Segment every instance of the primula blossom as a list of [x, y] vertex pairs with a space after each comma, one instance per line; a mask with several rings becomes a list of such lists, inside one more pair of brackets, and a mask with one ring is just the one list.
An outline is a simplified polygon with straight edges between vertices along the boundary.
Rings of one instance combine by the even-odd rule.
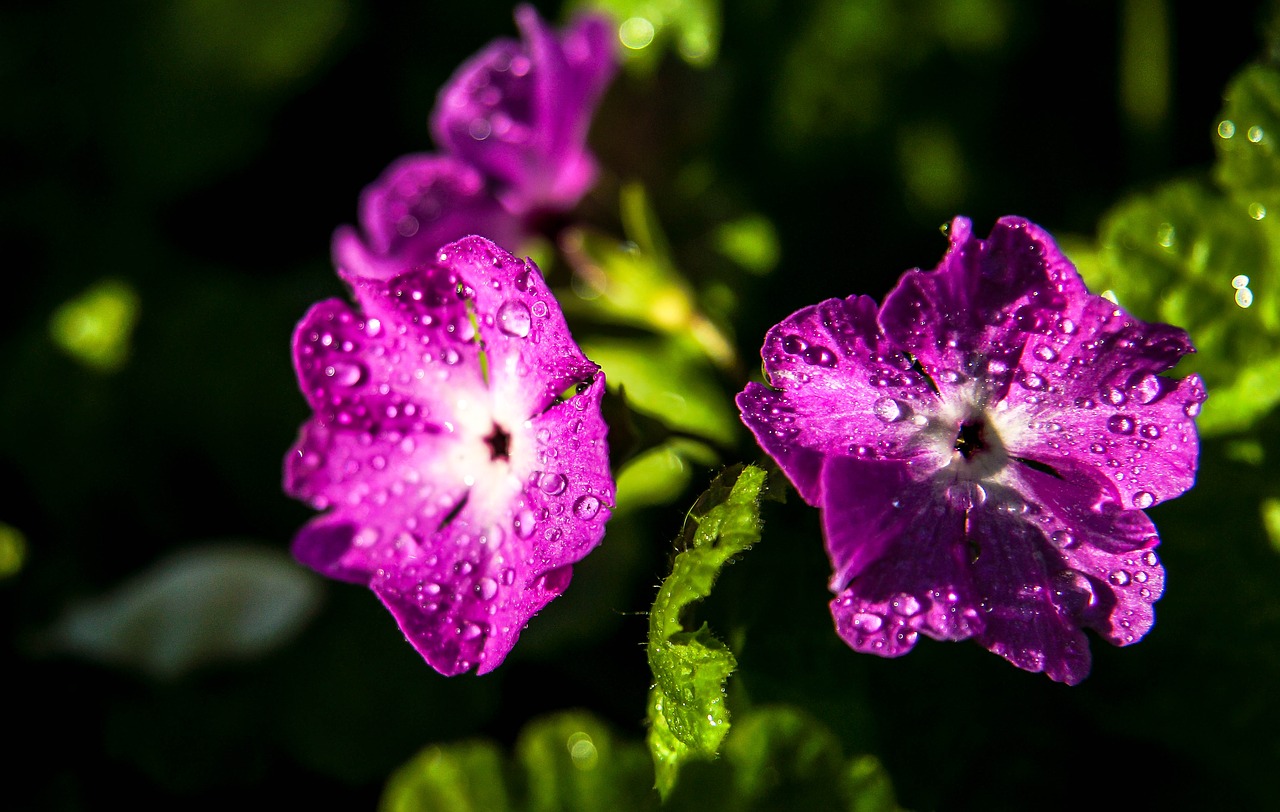
[[614, 500], [601, 407], [605, 376], [579, 350], [537, 267], [477, 236], [442, 247], [431, 262], [386, 280], [358, 279], [352, 283], [358, 311], [338, 299], [317, 303], [299, 323], [293, 339], [294, 362], [302, 390], [314, 412], [285, 462], [285, 490], [325, 512], [306, 525], [293, 542], [296, 558], [327, 576], [368, 585], [390, 610], [410, 642], [440, 673], [488, 672], [501, 663], [529, 619], [568, 585], [572, 566], [600, 542]]
[[999, 221], [986, 241], [975, 237], [964, 217], [951, 223], [949, 251], [935, 271], [909, 270], [880, 307], [865, 295], [827, 301], [800, 310], [769, 331], [762, 351], [768, 385], [752, 383], [737, 398], [745, 422], [808, 503], [821, 508], [827, 548], [833, 567], [831, 608], [838, 633], [854, 649], [886, 656], [904, 655], [922, 634], [941, 640], [973, 639], [1018, 666], [1074, 685], [1091, 667], [1085, 627], [1120, 646], [1135, 642], [1150, 629], [1164, 581], [1156, 530], [1143, 510], [1188, 490], [1194, 480], [1199, 445], [1193, 420], [1206, 394], [1197, 375], [1174, 380], [1160, 375], [1193, 349], [1184, 330], [1137, 320], [1111, 301], [1088, 292], [1076, 271], [1043, 229], [1012, 216]]
[[470, 234], [483, 234], [511, 251], [549, 219], [574, 207], [594, 183], [597, 165], [585, 146], [594, 110], [617, 68], [616, 38], [606, 17], [584, 14], [559, 33], [547, 26], [531, 6], [522, 5], [515, 14], [524, 41], [498, 39], [462, 65], [440, 92], [430, 119], [432, 131], [444, 154], [419, 153], [400, 158], [362, 192], [359, 209], [360, 231], [345, 225], [335, 233], [331, 253], [342, 277], [388, 277], [432, 256], [440, 246]]

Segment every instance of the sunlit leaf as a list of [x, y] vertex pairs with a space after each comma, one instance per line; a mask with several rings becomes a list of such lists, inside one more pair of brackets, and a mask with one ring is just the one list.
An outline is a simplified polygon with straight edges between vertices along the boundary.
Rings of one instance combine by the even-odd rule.
[[624, 386], [628, 402], [636, 408], [651, 415], [661, 415], [664, 423], [673, 429], [692, 433], [723, 444], [731, 444], [739, 430], [740, 422], [724, 387], [719, 385], [716, 371], [686, 343], [664, 338], [624, 338], [589, 336], [580, 341], [583, 352], [605, 370], [610, 388]]
[[780, 249], [778, 235], [771, 221], [762, 215], [750, 215], [721, 225], [716, 231], [716, 240], [719, 251], [749, 272], [763, 275], [773, 270], [779, 261]]
[[320, 604], [319, 580], [278, 549], [226, 542], [176, 552], [104, 597], [69, 608], [50, 632], [49, 643], [54, 648], [117, 665], [136, 668], [161, 678], [175, 677], [208, 662], [257, 656], [284, 642], [301, 629]]
[[0, 522], [0, 579], [11, 577], [21, 571], [27, 556], [27, 541], [25, 535], [18, 529], [8, 524]]
[[682, 615], [692, 604], [708, 596], [722, 566], [760, 540], [759, 498], [766, 478], [762, 468], [734, 466], [721, 474], [690, 510], [681, 539], [682, 551], [674, 559], [671, 575], [662, 583], [650, 614], [648, 658], [656, 682], [650, 693], [648, 742], [654, 762], [657, 788], [666, 797], [674, 788], [681, 765], [690, 760], [714, 758], [729, 727], [729, 715], [725, 703], [725, 681], [737, 664], [728, 647], [713, 636], [706, 624], [693, 630], [686, 629]]
[[534, 720], [521, 731], [511, 763], [504, 767], [503, 756], [494, 744], [476, 741], [426, 748], [390, 777], [379, 807], [384, 812], [556, 812], [562, 810], [585, 812], [656, 809], [658, 800], [650, 785], [650, 768], [642, 746], [638, 742], [619, 740], [598, 720], [587, 713], [569, 712]]
[[1080, 264], [1092, 290], [1112, 290], [1120, 304], [1141, 318], [1174, 324], [1188, 330], [1198, 351], [1179, 365], [1178, 372], [1200, 372], [1210, 394], [1198, 422], [1204, 435], [1242, 429], [1280, 403], [1280, 303], [1273, 218], [1254, 219], [1242, 204], [1196, 181], [1167, 184], [1149, 195], [1133, 198], [1110, 212], [1100, 227], [1100, 255]]
[[764, 809], [778, 808], [847, 810], [851, 812], [891, 812], [898, 809], [891, 781], [878, 759], [869, 755], [846, 759], [839, 741], [831, 730], [803, 710], [786, 706], [769, 706], [743, 713], [725, 743], [723, 757], [731, 765], [737, 808]]
[[378, 807], [383, 812], [504, 812], [511, 808], [506, 790], [501, 753], [494, 744], [487, 742], [463, 742], [445, 747], [429, 746], [391, 775]]
[[65, 303], [54, 312], [50, 322], [50, 334], [59, 348], [78, 361], [98, 371], [109, 372], [119, 369], [128, 359], [131, 336], [137, 321], [140, 303], [138, 294], [129, 284], [116, 280], [103, 280], [74, 299]]
[[1222, 185], [1247, 206], [1255, 203], [1254, 214], [1280, 216], [1280, 153], [1276, 152], [1280, 139], [1280, 72], [1270, 66], [1254, 65], [1244, 70], [1231, 81], [1224, 94], [1226, 102], [1216, 127], [1215, 144], [1219, 158], [1216, 169], [1217, 176]]
[[656, 67], [664, 50], [671, 47], [690, 65], [705, 67], [715, 62], [719, 46], [721, 13], [719, 0], [585, 0], [574, 5], [606, 11], [618, 21], [618, 38], [628, 68], [641, 73], [648, 73]]
[[563, 242], [575, 271], [574, 294], [561, 297], [562, 305], [569, 316], [578, 314], [614, 324], [633, 326], [692, 341], [706, 357], [721, 368], [736, 369], [738, 362], [735, 348], [723, 330], [700, 310], [694, 290], [674, 265], [666, 238], [640, 184], [626, 184], [621, 193], [620, 210], [627, 241], [621, 242], [614, 238], [588, 231], [575, 231]]

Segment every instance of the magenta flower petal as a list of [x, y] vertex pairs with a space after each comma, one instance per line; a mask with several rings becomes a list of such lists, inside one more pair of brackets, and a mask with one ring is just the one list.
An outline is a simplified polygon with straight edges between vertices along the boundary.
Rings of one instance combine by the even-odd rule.
[[497, 182], [500, 200], [516, 215], [571, 208], [595, 181], [595, 163], [585, 146], [594, 108], [617, 68], [616, 45], [611, 23], [597, 15], [581, 15], [561, 34], [549, 29], [532, 7], [524, 4], [516, 9], [516, 19], [524, 41], [497, 40], [463, 64], [441, 91], [430, 122], [435, 139], [452, 154], [473, 165]]
[[832, 609], [838, 632], [855, 649], [893, 657], [909, 651], [921, 634], [943, 640], [971, 638], [1020, 667], [1072, 684], [1087, 676], [1090, 663], [1085, 627], [1122, 646], [1137, 641], [1150, 629], [1165, 577], [1154, 550], [1160, 540], [1144, 509], [1193, 485], [1199, 446], [1193, 421], [1206, 394], [1198, 376], [1174, 380], [1163, 376], [1192, 347], [1184, 331], [1141, 321], [1088, 290], [1045, 231], [1021, 218], [1002, 218], [986, 241], [973, 237], [969, 221], [957, 217], [950, 230], [951, 247], [935, 271], [908, 271], [880, 308], [863, 296], [805, 307], [768, 332], [762, 352], [768, 385], [751, 384], [737, 397], [744, 421], [808, 502], [822, 508], [826, 541], [834, 572]]
[[516, 250], [525, 236], [518, 220], [506, 212], [492, 194], [482, 173], [450, 156], [421, 154], [404, 156], [389, 166], [376, 181], [364, 189], [360, 197], [359, 212], [360, 231], [350, 226], [339, 227], [332, 240], [332, 257], [341, 277], [349, 281], [362, 277], [386, 280], [420, 263], [429, 262], [441, 246], [473, 234], [482, 234], [508, 249]]
[[412, 645], [441, 673], [486, 672], [500, 664], [531, 617], [568, 585], [572, 566], [599, 543], [615, 497], [601, 412], [605, 376], [579, 350], [537, 268], [482, 238], [472, 237], [444, 246], [429, 263], [389, 279], [362, 277], [353, 281], [359, 312], [334, 299], [314, 306], [295, 331], [294, 352], [299, 381], [313, 412], [285, 464], [285, 490], [325, 513], [312, 520], [294, 539], [297, 559], [328, 576], [368, 584], [391, 611]]

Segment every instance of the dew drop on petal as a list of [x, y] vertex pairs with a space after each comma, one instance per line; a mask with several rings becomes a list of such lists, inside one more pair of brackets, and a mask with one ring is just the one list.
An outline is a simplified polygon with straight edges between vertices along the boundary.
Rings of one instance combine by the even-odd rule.
[[600, 503], [599, 499], [592, 495], [588, 494], [581, 497], [576, 501], [573, 507], [573, 511], [574, 515], [583, 520], [588, 520], [594, 518], [600, 510]]
[[514, 521], [513, 527], [517, 536], [524, 539], [528, 538], [533, 534], [536, 523], [536, 518], [534, 514], [531, 510], [526, 509], [519, 512]]
[[1133, 503], [1136, 508], [1141, 509], [1145, 509], [1151, 507], [1154, 502], [1154, 495], [1147, 491], [1138, 491], [1133, 496]]
[[869, 632], [873, 633], [879, 631], [883, 624], [883, 618], [879, 615], [867, 612], [859, 612], [854, 615], [853, 622], [854, 627], [861, 631]]
[[538, 479], [538, 487], [544, 492], [551, 495], [556, 495], [563, 492], [566, 488], [567, 484], [566, 478], [560, 474], [551, 472], [547, 472], [540, 475]]
[[1052, 544], [1059, 549], [1065, 550], [1073, 548], [1076, 545], [1077, 541], [1073, 534], [1069, 531], [1064, 529], [1054, 531], [1050, 534], [1049, 539]]
[[1159, 396], [1161, 389], [1160, 379], [1155, 375], [1147, 372], [1130, 384], [1130, 394], [1139, 402], [1143, 404], [1150, 404]]
[[1113, 584], [1119, 586], [1126, 586], [1131, 582], [1132, 578], [1131, 574], [1127, 570], [1119, 569], [1110, 573], [1108, 580]]
[[1133, 419], [1126, 415], [1113, 415], [1108, 420], [1107, 427], [1111, 432], [1124, 435], [1128, 435], [1133, 434], [1135, 427], [1135, 423]]
[[919, 612], [921, 607], [919, 601], [912, 595], [905, 593], [900, 593], [892, 602], [892, 607], [895, 613], [905, 617], [910, 617], [915, 615]]
[[363, 378], [365, 373], [363, 366], [357, 363], [337, 362], [326, 367], [324, 371], [326, 376], [333, 379], [336, 384], [349, 387], [357, 385]]
[[487, 601], [492, 599], [496, 594], [498, 590], [498, 584], [493, 578], [485, 577], [478, 581], [475, 588], [478, 596], [483, 600]]
[[796, 335], [788, 335], [783, 338], [782, 345], [785, 352], [794, 355], [798, 355], [804, 352], [808, 348], [808, 344], [803, 339]]
[[1034, 353], [1036, 357], [1045, 362], [1053, 362], [1057, 357], [1057, 353], [1053, 348], [1047, 345], [1042, 345], [1036, 349]]
[[873, 412], [878, 419], [887, 422], [892, 422], [902, 418], [902, 409], [900, 404], [892, 398], [888, 397], [882, 397], [873, 404]]
[[807, 364], [831, 368], [837, 366], [837, 359], [835, 355], [829, 348], [819, 345], [813, 345], [804, 351], [802, 358]]
[[463, 640], [472, 640], [480, 636], [484, 632], [480, 625], [472, 622], [466, 622], [459, 628], [459, 634]]
[[1143, 555], [1143, 560], [1146, 565], [1153, 567], [1157, 565], [1158, 561], [1156, 554], [1152, 551], [1148, 551]]
[[533, 316], [540, 318], [547, 316], [549, 309], [545, 301], [539, 300], [532, 305], [531, 312]]
[[497, 311], [498, 326], [501, 332], [511, 337], [524, 338], [529, 334], [531, 327], [531, 315], [528, 306], [517, 300], [512, 300], [504, 303]]

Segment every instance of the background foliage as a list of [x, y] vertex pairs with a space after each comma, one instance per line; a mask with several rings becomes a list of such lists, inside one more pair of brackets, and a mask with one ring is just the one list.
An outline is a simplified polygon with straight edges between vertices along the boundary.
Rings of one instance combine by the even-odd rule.
[[[1060, 236], [1092, 283], [1141, 315], [1186, 325], [1202, 351], [1192, 362], [1210, 383], [1199, 485], [1185, 497], [1154, 509], [1169, 579], [1152, 634], [1128, 651], [1095, 642], [1093, 675], [1074, 689], [1017, 670], [976, 646], [924, 643], [897, 662], [856, 655], [832, 634], [817, 513], [795, 499], [762, 504], [763, 538], [724, 571], [684, 628], [709, 627], [737, 661], [725, 702], [734, 719], [719, 760], [683, 769], [672, 808], [856, 808], [972, 809], [1073, 808], [1123, 774], [1146, 806], [1263, 808], [1276, 803], [1271, 771], [1280, 753], [1280, 509], [1277, 260], [1280, 243], [1280, 82], [1269, 6], [1150, 0], [1021, 5], [1007, 0], [602, 1], [596, 5], [659, 23], [607, 95], [591, 137], [606, 174], [577, 212], [582, 250], [613, 284], [601, 288], [547, 245], [529, 246], [562, 294], [576, 337], [626, 393], [634, 415], [615, 413], [615, 443], [639, 454], [622, 474], [618, 509], [603, 546], [577, 568], [572, 588], [534, 621], [505, 665], [487, 677], [440, 678], [418, 658], [367, 590], [317, 579], [287, 558], [288, 540], [311, 512], [280, 493], [280, 460], [307, 413], [290, 368], [289, 332], [313, 300], [344, 294], [326, 256], [333, 227], [354, 220], [357, 192], [399, 154], [431, 148], [425, 116], [451, 70], [493, 37], [515, 34], [508, 2], [149, 0], [127, 4], [11, 2], [0, 13], [0, 229], [9, 271], [0, 341], [0, 603], [10, 758], [5, 808], [80, 809], [127, 797], [138, 807], [224, 808], [231, 803], [434, 809], [657, 808], [643, 722], [653, 677], [646, 662], [647, 612], [671, 567], [687, 509], [725, 463], [761, 461], [728, 400], [754, 372], [763, 331], [794, 309], [831, 296], [885, 293], [905, 268], [935, 265], [946, 245], [937, 226], [964, 213], [982, 234], [1001, 214], [1023, 214]], [[568, 8], [536, 3], [553, 20]]]

